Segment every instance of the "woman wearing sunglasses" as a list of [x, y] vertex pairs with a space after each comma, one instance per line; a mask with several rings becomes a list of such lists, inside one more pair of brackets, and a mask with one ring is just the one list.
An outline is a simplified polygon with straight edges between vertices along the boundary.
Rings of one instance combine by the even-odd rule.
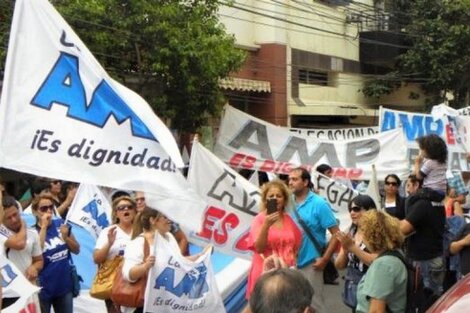
[[41, 288], [39, 295], [41, 310], [42, 313], [49, 313], [52, 305], [55, 312], [73, 313], [73, 296], [72, 292], [73, 284], [71, 272], [70, 253], [79, 254], [80, 246], [71, 232], [70, 226], [65, 224], [63, 220], [59, 218], [53, 218], [54, 205], [53, 198], [48, 195], [40, 195], [33, 199], [32, 208], [33, 213], [36, 217], [36, 223], [35, 227], [39, 234], [40, 242], [43, 252], [44, 266], [38, 277], [38, 284]]
[[336, 236], [341, 244], [341, 249], [335, 261], [335, 265], [337, 269], [346, 269], [344, 289], [342, 293], [343, 302], [355, 312], [357, 301], [356, 295], [358, 283], [367, 270], [370, 265], [377, 255], [368, 251], [363, 241], [362, 233], [358, 226], [358, 222], [364, 212], [371, 210], [376, 210], [376, 206], [372, 198], [367, 195], [357, 195], [349, 204], [349, 210], [352, 223], [347, 233], [343, 232], [337, 232]]
[[[136, 205], [133, 199], [127, 196], [120, 196], [113, 201], [112, 206], [112, 215], [113, 225], [106, 228], [101, 231], [95, 245], [95, 249], [93, 255], [94, 262], [99, 266], [107, 261], [111, 264], [112, 260], [116, 258], [122, 260], [126, 246], [131, 241], [133, 225], [134, 220], [136, 216]], [[105, 300], [108, 313], [120, 312], [109, 298]], [[118, 263], [112, 266], [117, 266]]]
[[397, 218], [401, 220], [405, 218], [405, 199], [399, 195], [399, 189], [401, 182], [397, 175], [393, 174], [389, 174], [385, 177], [384, 184], [384, 195], [382, 201], [382, 206], [388, 214]]

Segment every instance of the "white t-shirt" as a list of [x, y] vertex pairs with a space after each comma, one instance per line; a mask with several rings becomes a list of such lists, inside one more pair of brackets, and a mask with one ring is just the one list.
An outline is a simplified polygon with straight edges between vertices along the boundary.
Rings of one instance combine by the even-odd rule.
[[131, 240], [131, 234], [128, 234], [121, 229], [118, 225], [111, 225], [102, 230], [99, 235], [95, 245], [95, 250], [100, 249], [107, 245], [108, 241], [108, 234], [111, 228], [116, 227], [116, 236], [115, 240], [113, 244], [110, 248], [108, 253], [107, 260], [113, 259], [115, 256], [119, 255], [123, 256], [126, 247]]
[[4, 247], [5, 254], [8, 259], [15, 264], [18, 269], [23, 273], [25, 273], [27, 268], [32, 264], [32, 257], [34, 257], [42, 255], [42, 250], [40, 246], [39, 237], [38, 232], [34, 229], [28, 228], [26, 231], [26, 245], [24, 249], [20, 250], [10, 249], [5, 246], [6, 240], [14, 233], [3, 225], [0, 225], [0, 242]]

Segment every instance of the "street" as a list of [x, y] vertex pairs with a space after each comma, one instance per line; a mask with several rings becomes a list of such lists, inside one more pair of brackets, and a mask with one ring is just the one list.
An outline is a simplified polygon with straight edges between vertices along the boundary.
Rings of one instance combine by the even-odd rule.
[[344, 282], [342, 278], [344, 274], [344, 271], [340, 271], [339, 285], [325, 285], [325, 293], [324, 291], [326, 303], [328, 308], [331, 313], [349, 313], [353, 310], [343, 304], [341, 297], [341, 292], [343, 288]]

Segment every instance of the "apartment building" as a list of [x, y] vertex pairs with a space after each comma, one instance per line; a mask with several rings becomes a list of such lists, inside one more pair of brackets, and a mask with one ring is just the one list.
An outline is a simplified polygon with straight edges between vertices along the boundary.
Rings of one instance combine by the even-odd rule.
[[409, 97], [410, 93], [421, 94], [418, 85], [404, 84], [395, 92], [379, 99], [367, 98], [361, 91], [368, 79], [385, 74], [397, 55], [407, 50], [401, 33], [390, 28], [391, 18], [380, 1], [365, 0], [235, 0], [230, 3], [223, 0], [218, 14], [228, 33], [234, 34], [238, 46], [249, 53], [244, 68], [223, 83], [230, 104], [248, 113], [278, 125], [296, 127], [334, 127], [377, 124], [378, 110], [381, 105], [391, 108], [410, 110], [419, 109], [424, 103], [424, 96], [414, 100]]

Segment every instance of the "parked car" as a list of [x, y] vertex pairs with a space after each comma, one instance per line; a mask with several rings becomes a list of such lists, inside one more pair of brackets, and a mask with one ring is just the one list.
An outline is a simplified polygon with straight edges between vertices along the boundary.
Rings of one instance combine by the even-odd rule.
[[470, 312], [470, 274], [468, 274], [460, 280], [450, 289], [439, 298], [425, 313], [466, 313]]

